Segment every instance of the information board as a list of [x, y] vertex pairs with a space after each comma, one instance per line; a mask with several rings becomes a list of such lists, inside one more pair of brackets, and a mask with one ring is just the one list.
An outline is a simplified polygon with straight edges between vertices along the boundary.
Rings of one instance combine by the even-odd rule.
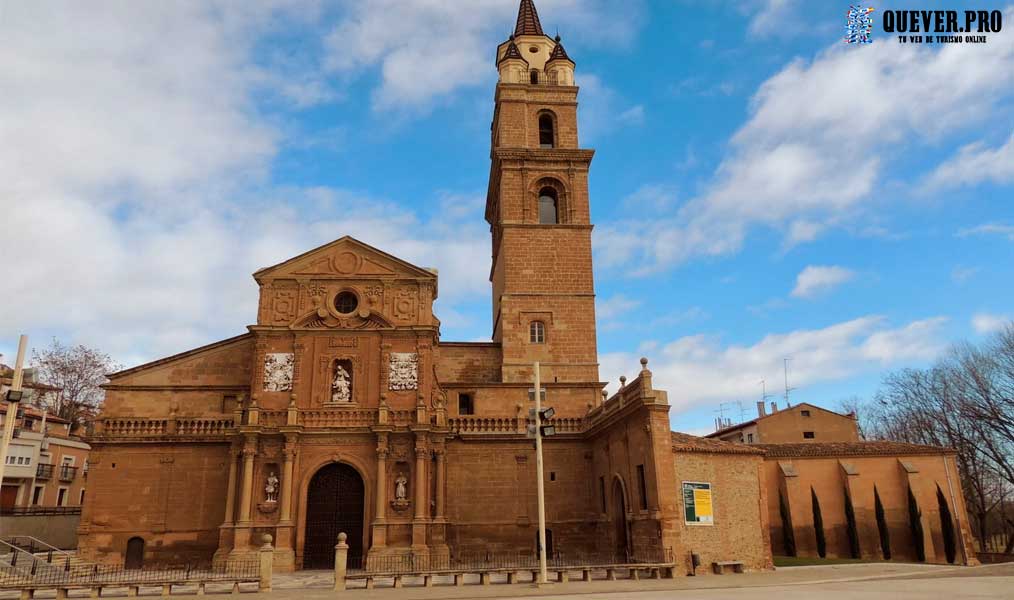
[[685, 523], [694, 524], [713, 525], [713, 508], [711, 484], [706, 482], [683, 482], [682, 486], [685, 518]]

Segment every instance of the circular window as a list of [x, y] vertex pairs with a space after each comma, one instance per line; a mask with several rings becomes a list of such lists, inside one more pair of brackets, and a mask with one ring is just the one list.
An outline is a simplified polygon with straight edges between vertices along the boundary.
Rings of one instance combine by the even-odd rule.
[[335, 296], [334, 306], [337, 311], [342, 314], [350, 314], [354, 312], [358, 305], [358, 299], [356, 295], [349, 291], [344, 291]]
[[539, 48], [535, 46], [531, 46], [529, 49], [529, 52], [532, 53], [537, 53], [539, 50]]

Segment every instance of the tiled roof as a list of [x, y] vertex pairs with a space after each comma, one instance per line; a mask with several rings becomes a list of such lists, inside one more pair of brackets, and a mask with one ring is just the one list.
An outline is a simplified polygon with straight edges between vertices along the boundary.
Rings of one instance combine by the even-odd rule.
[[890, 456], [927, 455], [954, 454], [954, 450], [949, 448], [900, 442], [878, 440], [877, 441], [833, 442], [770, 444], [756, 444], [754, 447], [764, 450], [768, 458], [810, 458], [833, 457]]
[[550, 62], [556, 60], [565, 60], [573, 63], [572, 59], [568, 56], [563, 46], [558, 35], [556, 38], [556, 44], [547, 62]]
[[533, 0], [521, 0], [514, 36], [527, 35], [544, 35]]
[[504, 54], [500, 61], [511, 59], [519, 59], [527, 63], [514, 41], [512, 36], [507, 49]]
[[762, 455], [763, 451], [754, 446], [700, 437], [678, 432], [671, 432], [673, 450], [680, 452], [693, 452], [723, 454], [739, 454]]

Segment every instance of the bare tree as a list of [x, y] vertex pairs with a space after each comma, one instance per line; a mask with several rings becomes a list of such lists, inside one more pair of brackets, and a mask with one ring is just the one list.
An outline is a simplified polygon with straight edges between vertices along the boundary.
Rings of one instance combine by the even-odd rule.
[[929, 369], [907, 369], [887, 375], [873, 403], [863, 408], [868, 436], [875, 439], [889, 439], [954, 448], [968, 507], [983, 545], [988, 537], [990, 525], [998, 520], [991, 517], [1014, 487], [1014, 345], [1014, 323], [982, 345], [959, 344]]
[[49, 347], [41, 351], [33, 351], [33, 365], [38, 371], [40, 381], [61, 389], [58, 393], [49, 395], [46, 408], [75, 425], [81, 424], [90, 419], [96, 414], [104, 398], [104, 392], [100, 386], [107, 381], [106, 374], [119, 370], [120, 366], [113, 361], [108, 355], [98, 350], [81, 345], [71, 347], [63, 345], [54, 338]]

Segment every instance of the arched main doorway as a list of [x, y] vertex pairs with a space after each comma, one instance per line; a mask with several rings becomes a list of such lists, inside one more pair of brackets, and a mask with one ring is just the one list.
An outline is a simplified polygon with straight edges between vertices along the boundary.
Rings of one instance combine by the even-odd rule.
[[618, 477], [613, 480], [613, 513], [612, 517], [614, 532], [614, 552], [618, 558], [625, 558], [627, 556], [629, 547], [628, 541], [626, 517], [626, 505], [624, 489], [621, 481]]
[[348, 534], [349, 556], [350, 562], [363, 556], [364, 483], [357, 471], [347, 464], [334, 463], [323, 467], [314, 475], [310, 482], [307, 495], [305, 540], [303, 554], [303, 569], [329, 569], [334, 567], [334, 549], [340, 532]]
[[124, 565], [125, 569], [141, 569], [143, 565], [145, 541], [140, 537], [133, 537], [128, 540], [126, 548]]

